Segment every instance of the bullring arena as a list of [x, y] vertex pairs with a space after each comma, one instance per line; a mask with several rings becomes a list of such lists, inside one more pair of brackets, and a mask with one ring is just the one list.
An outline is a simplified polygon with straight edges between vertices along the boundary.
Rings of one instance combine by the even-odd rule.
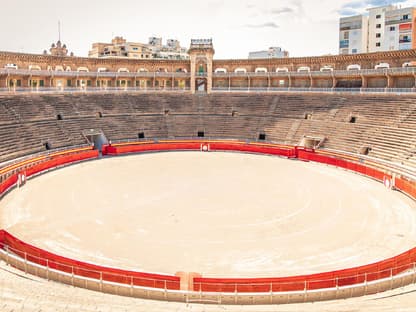
[[[414, 305], [416, 246], [415, 230], [416, 100], [413, 68], [402, 68], [401, 63], [414, 61], [414, 50], [351, 56], [337, 56], [248, 61], [244, 60], [214, 61], [211, 41], [192, 41], [189, 61], [145, 61], [105, 60], [6, 53], [0, 55], [1, 62], [18, 64], [18, 69], [0, 70], [1, 93], [0, 98], [0, 192], [3, 196], [0, 203], [1, 310], [8, 311], [287, 311], [412, 311]], [[362, 70], [351, 73], [344, 69], [351, 62], [360, 63]], [[296, 67], [308, 65], [312, 70], [308, 75], [296, 72]], [[391, 69], [372, 69], [381, 61], [391, 63]], [[330, 73], [321, 73], [318, 68], [330, 65], [335, 69]], [[53, 69], [64, 64], [72, 69], [64, 72]], [[73, 87], [62, 87], [58, 80], [70, 81]], [[95, 67], [108, 67], [108, 72], [98, 74]], [[82, 66], [89, 68], [88, 73], [71, 70]], [[288, 72], [278, 73], [275, 68], [290, 67]], [[246, 73], [236, 73], [235, 68], [246, 68]], [[254, 70], [259, 67], [268, 69], [264, 72]], [[117, 67], [130, 68], [123, 73]]]

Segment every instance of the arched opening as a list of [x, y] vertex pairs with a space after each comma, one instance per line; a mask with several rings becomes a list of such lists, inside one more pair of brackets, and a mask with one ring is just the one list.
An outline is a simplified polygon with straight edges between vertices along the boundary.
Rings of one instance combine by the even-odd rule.
[[77, 72], [89, 72], [89, 69], [86, 67], [78, 67], [77, 70]]
[[206, 92], [207, 90], [207, 79], [203, 78], [197, 78], [196, 81], [196, 91], [201, 92]]
[[215, 71], [215, 73], [226, 74], [227, 72], [228, 71], [224, 68], [216, 68]]

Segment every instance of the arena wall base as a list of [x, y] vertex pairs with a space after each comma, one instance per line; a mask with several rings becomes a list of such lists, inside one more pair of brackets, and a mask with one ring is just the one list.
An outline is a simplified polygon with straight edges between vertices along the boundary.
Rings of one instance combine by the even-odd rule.
[[[159, 300], [193, 303], [232, 304], [245, 305], [298, 303], [342, 299], [373, 294], [415, 283], [416, 277], [416, 247], [389, 259], [358, 267], [335, 271], [301, 276], [259, 279], [217, 278], [206, 278], [196, 273], [179, 272], [176, 276], [134, 272], [94, 265], [59, 256], [22, 242], [5, 231], [0, 229], [0, 259], [25, 273], [77, 287], [118, 295]], [[103, 146], [103, 153], [109, 155], [118, 155], [132, 153], [185, 150], [198, 151], [231, 151], [272, 155], [322, 163], [353, 171], [384, 183], [388, 180], [398, 189], [414, 197], [416, 193], [416, 183], [410, 178], [387, 171], [385, 166], [378, 168], [375, 162], [364, 162], [360, 159], [349, 156], [344, 158], [341, 152], [318, 151], [281, 145], [230, 141], [199, 140], [146, 142]], [[87, 148], [58, 154], [22, 171], [25, 177], [79, 161], [98, 157], [98, 153]], [[5, 192], [17, 183], [17, 175], [13, 175], [0, 185], [0, 191]], [[201, 149], [202, 144], [206, 144], [210, 149]], [[19, 169], [19, 165], [13, 164], [13, 170]]]

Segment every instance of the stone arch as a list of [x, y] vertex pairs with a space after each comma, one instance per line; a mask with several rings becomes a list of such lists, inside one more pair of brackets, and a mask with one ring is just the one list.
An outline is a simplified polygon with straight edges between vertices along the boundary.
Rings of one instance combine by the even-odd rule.
[[78, 67], [77, 70], [77, 72], [89, 72], [89, 69], [86, 67]]

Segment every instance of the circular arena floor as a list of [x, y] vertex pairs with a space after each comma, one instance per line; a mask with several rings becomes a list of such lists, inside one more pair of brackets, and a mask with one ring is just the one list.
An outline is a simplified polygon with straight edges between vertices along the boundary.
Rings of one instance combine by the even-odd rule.
[[0, 201], [0, 226], [26, 242], [64, 256], [100, 264], [135, 270], [173, 274], [178, 271], [197, 272], [206, 277], [245, 277], [282, 276], [320, 272], [362, 265], [394, 256], [416, 245], [416, 204], [401, 193], [387, 190], [382, 184], [350, 172], [319, 164], [288, 160], [277, 157], [232, 153], [170, 152], [110, 158], [76, 165], [51, 172], [29, 181], [24, 187], [13, 191]]

